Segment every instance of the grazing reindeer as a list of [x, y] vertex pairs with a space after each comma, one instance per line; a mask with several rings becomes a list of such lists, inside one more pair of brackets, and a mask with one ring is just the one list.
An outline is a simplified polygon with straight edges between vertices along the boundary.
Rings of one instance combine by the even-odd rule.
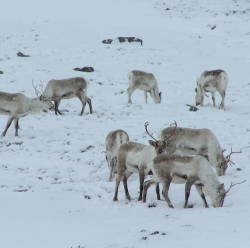
[[[225, 175], [228, 165], [233, 162], [229, 159], [233, 153], [240, 153], [238, 152], [232, 152], [232, 149], [230, 154], [226, 156], [223, 155], [223, 151], [216, 137], [211, 130], [207, 129], [196, 129], [176, 127], [169, 127], [162, 130], [160, 135], [162, 140], [167, 140], [168, 151], [172, 149], [177, 150], [182, 149], [186, 151], [185, 155], [201, 155], [207, 158], [211, 165], [215, 167], [218, 176]], [[171, 134], [171, 137], [168, 136]]]
[[191, 188], [193, 184], [197, 187], [196, 188], [204, 203], [205, 207], [209, 207], [208, 206], [205, 195], [208, 195], [211, 199], [213, 207], [222, 207], [225, 199], [226, 195], [229, 191], [235, 185], [231, 184], [230, 188], [226, 191], [224, 187], [224, 184], [220, 184], [216, 175], [212, 169], [208, 161], [202, 156], [197, 155], [195, 156], [179, 156], [173, 155], [161, 154], [156, 157], [153, 161], [153, 169], [154, 179], [149, 180], [144, 183], [143, 192], [143, 202], [146, 202], [146, 197], [147, 191], [150, 185], [161, 182], [163, 185], [163, 195], [170, 208], [173, 208], [173, 205], [170, 200], [168, 196], [169, 187], [171, 183], [181, 184], [185, 183], [185, 201], [184, 208], [188, 207], [188, 200], [190, 193]]
[[112, 131], [108, 134], [105, 141], [106, 147], [106, 158], [110, 172], [109, 179], [111, 182], [114, 177], [115, 173], [117, 173], [117, 158], [119, 147], [123, 144], [128, 142], [129, 141], [129, 137], [127, 133], [123, 130], [119, 129], [118, 130]]
[[58, 114], [62, 115], [61, 110], [60, 112], [58, 108], [61, 100], [64, 99], [69, 99], [77, 97], [81, 102], [82, 104], [82, 109], [80, 113], [81, 116], [84, 112], [84, 108], [85, 110], [86, 103], [88, 103], [90, 111], [91, 114], [92, 112], [92, 105], [91, 100], [87, 95], [87, 87], [88, 83], [87, 82], [84, 78], [80, 77], [75, 77], [73, 78], [58, 80], [50, 80], [42, 94], [42, 97], [49, 99], [55, 103], [55, 114], [60, 113]]
[[49, 109], [53, 109], [53, 103], [48, 100], [44, 98], [39, 97], [33, 98], [26, 97], [24, 94], [20, 93], [12, 93], [14, 94], [4, 92], [0, 92], [0, 114], [3, 115], [8, 115], [9, 117], [5, 128], [2, 134], [4, 137], [6, 134], [8, 129], [13, 121], [14, 121], [15, 129], [15, 136], [18, 136], [19, 123], [19, 119], [30, 114], [35, 114], [40, 112], [41, 111], [46, 111]]
[[204, 96], [206, 92], [210, 92], [212, 96], [213, 105], [214, 107], [216, 106], [215, 101], [215, 92], [218, 91], [221, 96], [222, 100], [220, 105], [219, 107], [220, 109], [224, 109], [224, 103], [226, 91], [228, 83], [228, 76], [226, 72], [222, 70], [214, 70], [210, 71], [204, 71], [198, 79], [197, 82], [197, 88], [195, 89], [196, 93], [195, 102], [196, 100], [196, 105], [203, 105], [204, 97]]
[[159, 92], [157, 82], [153, 74], [144, 72], [142, 71], [134, 70], [130, 72], [129, 72], [128, 76], [129, 80], [129, 88], [127, 89], [128, 99], [128, 103], [132, 103], [131, 98], [132, 93], [137, 89], [143, 90], [144, 91], [145, 99], [146, 104], [147, 102], [147, 93], [149, 92], [150, 95], [153, 99], [155, 103], [160, 103], [161, 101], [161, 92]]
[[[149, 123], [145, 123], [145, 129], [147, 133], [150, 137], [155, 140], [149, 140], [149, 145], [144, 145], [139, 143], [133, 142], [128, 142], [120, 146], [118, 153], [117, 170], [116, 181], [115, 192], [113, 200], [117, 202], [118, 190], [121, 179], [123, 181], [126, 197], [129, 201], [131, 199], [130, 195], [128, 191], [127, 182], [128, 177], [134, 172], [138, 172], [139, 174], [140, 188], [140, 192], [138, 200], [142, 200], [143, 182], [144, 184], [145, 175], [149, 174], [152, 170], [152, 165], [153, 159], [156, 155], [164, 152], [166, 148], [166, 141], [157, 140], [149, 133], [147, 127]], [[156, 185], [156, 189], [157, 199], [160, 200], [159, 185]]]

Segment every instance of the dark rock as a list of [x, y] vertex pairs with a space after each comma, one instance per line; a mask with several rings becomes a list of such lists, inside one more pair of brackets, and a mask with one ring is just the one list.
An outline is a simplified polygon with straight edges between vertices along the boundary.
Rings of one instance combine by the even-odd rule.
[[27, 189], [18, 189], [14, 190], [14, 192], [27, 192], [29, 190]]
[[213, 25], [213, 27], [212, 25], [210, 29], [213, 30], [216, 28], [216, 25]]
[[94, 70], [94, 68], [93, 67], [89, 67], [85, 66], [87, 67], [77, 68], [79, 67], [72, 69], [76, 71], [89, 72], [93, 72]]
[[155, 231], [150, 234], [151, 235], [155, 235], [159, 234], [159, 231]]
[[4, 74], [4, 72], [0, 70], [0, 74]]
[[18, 51], [17, 56], [22, 57], [30, 57], [30, 55], [26, 55], [21, 52], [19, 52]]
[[185, 105], [189, 107], [189, 111], [195, 111], [199, 110], [197, 107], [192, 105], [187, 104]]
[[102, 43], [107, 44], [111, 44], [113, 41], [113, 39], [106, 39], [102, 41]]
[[126, 38], [124, 37], [118, 37], [119, 42], [121, 43], [126, 41]]

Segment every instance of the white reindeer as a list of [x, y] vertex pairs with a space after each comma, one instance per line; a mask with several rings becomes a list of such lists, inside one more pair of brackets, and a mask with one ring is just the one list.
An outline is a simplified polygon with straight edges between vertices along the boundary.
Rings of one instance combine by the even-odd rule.
[[161, 154], [156, 157], [153, 161], [153, 172], [154, 178], [145, 182], [143, 188], [143, 202], [147, 201], [146, 200], [147, 191], [150, 185], [161, 182], [163, 186], [163, 195], [170, 208], [173, 208], [173, 205], [170, 200], [168, 196], [169, 187], [171, 183], [181, 184], [185, 183], [185, 201], [184, 208], [188, 207], [188, 200], [190, 192], [192, 185], [195, 185], [198, 192], [202, 199], [206, 208], [208, 206], [205, 195], [208, 195], [211, 199], [213, 207], [222, 207], [226, 195], [230, 189], [226, 191], [223, 184], [220, 183], [216, 175], [212, 169], [210, 164], [207, 159], [202, 156], [197, 155], [195, 156], [179, 156], [173, 155]]
[[91, 114], [92, 112], [92, 105], [91, 100], [87, 95], [87, 88], [88, 84], [86, 80], [84, 78], [80, 77], [73, 77], [75, 78], [71, 78], [59, 80], [50, 80], [42, 94], [42, 97], [49, 99], [55, 103], [55, 114], [60, 113], [58, 114], [62, 115], [61, 110], [60, 112], [58, 108], [61, 100], [64, 99], [69, 99], [77, 97], [81, 102], [82, 104], [82, 109], [80, 113], [81, 116], [84, 112], [84, 108], [85, 110], [86, 103], [88, 103], [90, 111]]
[[14, 121], [15, 127], [15, 136], [18, 136], [19, 123], [19, 119], [30, 114], [35, 114], [40, 112], [41, 111], [46, 111], [49, 109], [53, 109], [53, 103], [48, 100], [44, 98], [38, 97], [34, 98], [30, 98], [21, 93], [12, 93], [0, 92], [0, 114], [3, 115], [8, 115], [9, 117], [5, 128], [2, 134], [4, 137], [6, 134], [8, 129], [13, 121]]
[[174, 150], [173, 151], [177, 150], [182, 149], [182, 152], [178, 155], [195, 155], [193, 154], [201, 155], [207, 158], [211, 165], [215, 167], [218, 176], [225, 175], [228, 165], [233, 162], [229, 159], [233, 153], [237, 153], [239, 152], [232, 152], [232, 149], [230, 155], [224, 156], [223, 151], [216, 137], [211, 130], [207, 129], [199, 129], [183, 128], [175, 126], [176, 127], [170, 127], [166, 128], [161, 131], [160, 136], [162, 140], [167, 140], [168, 151]]
[[132, 103], [131, 96], [133, 92], [137, 89], [143, 90], [144, 91], [145, 99], [146, 104], [147, 102], [147, 93], [149, 92], [150, 95], [153, 99], [155, 103], [160, 103], [161, 101], [161, 93], [158, 88], [157, 82], [153, 74], [144, 72], [142, 71], [134, 70], [130, 72], [129, 72], [128, 76], [129, 80], [129, 88], [127, 89], [128, 99], [128, 103]]
[[110, 131], [105, 140], [106, 148], [106, 158], [110, 172], [109, 179], [111, 182], [117, 172], [117, 160], [118, 150], [121, 145], [128, 142], [129, 141], [129, 137], [127, 133], [123, 130], [119, 129], [118, 130]]
[[[128, 189], [127, 184], [127, 180], [130, 175], [135, 172], [139, 173], [140, 189], [139, 187], [140, 192], [138, 200], [142, 200], [142, 193], [145, 176], [152, 172], [152, 163], [154, 158], [159, 154], [165, 152], [166, 148], [166, 141], [156, 140], [148, 131], [147, 127], [149, 123], [145, 123], [145, 129], [147, 133], [150, 137], [155, 140], [149, 140], [149, 145], [145, 145], [140, 143], [132, 142], [128, 142], [120, 146], [118, 153], [117, 170], [116, 181], [115, 192], [113, 200], [116, 201], [118, 200], [118, 190], [121, 179], [123, 181], [126, 197], [129, 201], [131, 198]], [[159, 186], [157, 183], [156, 188], [157, 199], [160, 200]]]
[[196, 105], [203, 105], [204, 97], [204, 96], [206, 92], [210, 92], [212, 96], [213, 105], [214, 107], [216, 106], [215, 101], [215, 94], [216, 90], [220, 94], [222, 99], [219, 107], [220, 109], [224, 109], [224, 103], [226, 91], [228, 83], [228, 77], [227, 73], [223, 70], [213, 70], [209, 71], [204, 71], [201, 75], [197, 80], [196, 96], [195, 97]]

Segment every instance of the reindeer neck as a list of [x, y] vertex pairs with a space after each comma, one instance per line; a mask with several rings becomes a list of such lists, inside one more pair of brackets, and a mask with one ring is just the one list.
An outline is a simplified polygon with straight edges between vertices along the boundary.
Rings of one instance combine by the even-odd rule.
[[31, 114], [36, 114], [40, 112], [42, 108], [42, 104], [40, 100], [39, 101], [39, 97], [35, 97], [37, 98], [29, 98], [28, 101], [28, 113]]

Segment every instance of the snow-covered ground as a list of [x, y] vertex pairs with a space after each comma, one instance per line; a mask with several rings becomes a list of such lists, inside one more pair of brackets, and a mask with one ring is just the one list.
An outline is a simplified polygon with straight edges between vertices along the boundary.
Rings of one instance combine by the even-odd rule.
[[[183, 247], [199, 247], [242, 248], [249, 247], [250, 199], [249, 165], [250, 153], [250, 111], [249, 106], [250, 80], [248, 75], [250, 60], [250, 0], [212, 0], [208, 1], [190, 0], [173, 0], [169, 1], [155, 0], [93, 0], [89, 1], [73, 0], [36, 1], [28, 0], [9, 0], [1, 3], [0, 18], [0, 69], [5, 73], [0, 75], [0, 91], [22, 92], [29, 96], [34, 96], [32, 81], [37, 85], [53, 78], [58, 79], [76, 76], [83, 76], [90, 81], [88, 93], [93, 102], [94, 114], [90, 115], [87, 106], [84, 116], [79, 116], [80, 102], [76, 99], [62, 101], [60, 108], [69, 110], [62, 116], [56, 116], [52, 113], [45, 113], [21, 119], [20, 137], [15, 138], [13, 127], [0, 140], [0, 248], [82, 248]], [[176, 209], [169, 209], [164, 201], [156, 201], [153, 188], [149, 191], [148, 203], [156, 202], [157, 206], [153, 208], [136, 200], [138, 193], [138, 175], [133, 175], [129, 180], [129, 190], [135, 200], [127, 203], [121, 186], [118, 202], [113, 203], [114, 182], [108, 182], [108, 172], [104, 151], [104, 140], [109, 131], [120, 128], [126, 130], [132, 140], [147, 144], [148, 140], [144, 130], [144, 122], [149, 121], [156, 136], [163, 127], [169, 126], [175, 119], [181, 127], [209, 128], [216, 134], [223, 148], [243, 151], [233, 156], [234, 166], [230, 167], [226, 176], [218, 178], [228, 186], [231, 181], [238, 182], [247, 179], [246, 183], [233, 188], [225, 201], [224, 207], [204, 209], [201, 201], [194, 189], [189, 200], [194, 204], [194, 209], [183, 209], [184, 195], [184, 185], [171, 185], [170, 197]], [[226, 100], [226, 112], [213, 108], [207, 98], [206, 105], [197, 112], [189, 112], [185, 104], [194, 104], [194, 91], [196, 79], [204, 69], [226, 69], [230, 79]], [[128, 106], [125, 91], [128, 85], [127, 74], [131, 69], [138, 69], [154, 73], [163, 93], [162, 104], [156, 105], [151, 101], [145, 106], [143, 93], [138, 91], [132, 96], [133, 104]], [[135, 36], [143, 39], [145, 45], [125, 43], [101, 44], [101, 40], [119, 36]], [[72, 68], [90, 65], [96, 69], [93, 73], [75, 72]], [[18, 51], [31, 55], [28, 59], [15, 56]], [[1, 128], [5, 126], [6, 116], [0, 116]], [[217, 94], [217, 103], [221, 100]]]

